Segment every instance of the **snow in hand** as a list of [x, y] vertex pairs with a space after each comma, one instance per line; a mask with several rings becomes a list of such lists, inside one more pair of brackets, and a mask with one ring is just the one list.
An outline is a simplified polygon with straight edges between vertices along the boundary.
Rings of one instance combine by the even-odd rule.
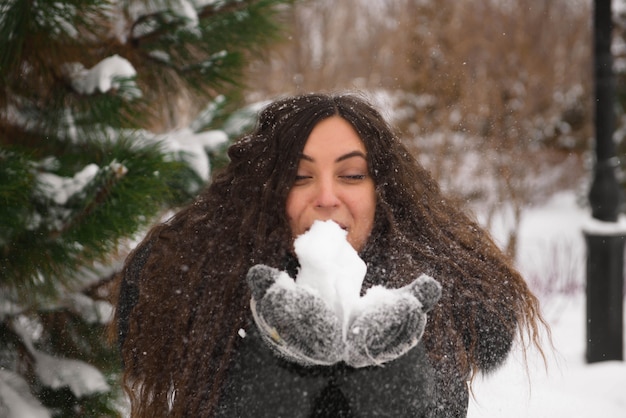
[[294, 243], [294, 249], [300, 263], [300, 269], [295, 280], [297, 285], [306, 287], [316, 293], [331, 306], [342, 321], [344, 332], [352, 312], [360, 300], [360, 291], [367, 267], [347, 240], [347, 232], [333, 221], [328, 221], [315, 221], [309, 230], [297, 238]]

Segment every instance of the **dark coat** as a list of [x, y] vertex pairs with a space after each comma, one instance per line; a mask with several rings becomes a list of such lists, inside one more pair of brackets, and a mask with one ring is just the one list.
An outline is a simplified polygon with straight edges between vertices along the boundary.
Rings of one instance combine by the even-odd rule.
[[[230, 365], [218, 406], [218, 417], [280, 418], [347, 417], [361, 418], [372, 417], [412, 417], [449, 418], [466, 417], [468, 405], [468, 376], [459, 374], [450, 358], [440, 363], [434, 363], [421, 342], [406, 354], [381, 366], [373, 366], [356, 369], [342, 364], [307, 367], [297, 365], [280, 358], [262, 339], [250, 314], [248, 322], [232, 356]], [[123, 344], [127, 332], [129, 315], [138, 298], [138, 290], [135, 284], [149, 255], [149, 245], [145, 245], [135, 255], [121, 284], [118, 312], [119, 344]], [[501, 363], [510, 349], [513, 337], [492, 325], [486, 336], [491, 341], [485, 345], [494, 347], [485, 352], [484, 364], [494, 366]]]
[[283, 418], [402, 417], [466, 417], [468, 401], [468, 388], [464, 379], [437, 372], [436, 366], [431, 364], [422, 345], [418, 345], [402, 357], [383, 365], [355, 369], [344, 365], [304, 367], [290, 363], [276, 356], [259, 335], [252, 319], [246, 328], [246, 335], [241, 340], [231, 366], [220, 402], [218, 417], [268, 417]]

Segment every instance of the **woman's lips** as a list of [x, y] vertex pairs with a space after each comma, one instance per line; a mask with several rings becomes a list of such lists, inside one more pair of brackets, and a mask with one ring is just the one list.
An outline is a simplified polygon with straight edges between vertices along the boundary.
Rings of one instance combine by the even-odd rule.
[[[342, 223], [331, 219], [324, 220], [322, 219], [316, 219], [317, 222], [317, 220], [325, 222], [328, 221], [332, 221], [338, 225], [341, 229], [347, 232], [349, 231], [349, 227]], [[305, 232], [308, 232], [310, 229], [312, 225], [305, 230]]]

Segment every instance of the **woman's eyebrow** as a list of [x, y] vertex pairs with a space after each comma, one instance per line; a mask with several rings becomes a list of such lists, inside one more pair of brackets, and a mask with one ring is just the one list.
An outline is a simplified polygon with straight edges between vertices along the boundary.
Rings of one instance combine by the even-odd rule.
[[366, 155], [362, 152], [358, 150], [357, 150], [350, 152], [339, 157], [335, 160], [335, 162], [339, 162], [350, 158], [356, 157], [360, 157], [364, 159], [366, 159]]
[[[356, 150], [351, 152], [350, 152], [340, 156], [334, 161], [336, 162], [340, 162], [350, 158], [357, 157], [362, 157], [360, 158], [366, 159], [366, 155], [362, 151]], [[315, 159], [305, 154], [301, 154], [299, 158], [307, 161], [314, 162], [315, 162]]]

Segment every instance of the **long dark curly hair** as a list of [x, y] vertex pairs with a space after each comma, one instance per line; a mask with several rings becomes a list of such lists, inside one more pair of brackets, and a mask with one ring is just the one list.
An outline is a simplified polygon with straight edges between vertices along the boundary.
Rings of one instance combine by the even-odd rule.
[[276, 100], [261, 112], [255, 130], [229, 148], [230, 164], [214, 178], [210, 185], [190, 204], [165, 223], [155, 226], [129, 257], [124, 268], [121, 298], [134, 299], [118, 309], [120, 344], [124, 367], [124, 386], [131, 400], [132, 417], [155, 417], [167, 411], [174, 417], [210, 417], [218, 404], [221, 388], [228, 371], [232, 351], [237, 349], [238, 332], [248, 320], [250, 295], [244, 279], [249, 267], [261, 263], [284, 269], [284, 260], [290, 256], [292, 239], [285, 213], [286, 198], [295, 179], [300, 154], [313, 127], [327, 117], [340, 116], [351, 124], [365, 144], [369, 171], [376, 185], [377, 203], [374, 229], [361, 255], [370, 267], [363, 288], [380, 283], [396, 288], [409, 283], [421, 273], [430, 274], [443, 285], [443, 297], [431, 313], [423, 341], [434, 364], [447, 365], [463, 376], [494, 367], [494, 357], [507, 355], [492, 351], [490, 339], [482, 337], [482, 324], [490, 323], [490, 333], [512, 339], [516, 335], [539, 346], [540, 325], [545, 324], [540, 315], [538, 303], [522, 278], [484, 230], [447, 199], [426, 170], [417, 163], [379, 113], [367, 101], [355, 95], [310, 94]]

